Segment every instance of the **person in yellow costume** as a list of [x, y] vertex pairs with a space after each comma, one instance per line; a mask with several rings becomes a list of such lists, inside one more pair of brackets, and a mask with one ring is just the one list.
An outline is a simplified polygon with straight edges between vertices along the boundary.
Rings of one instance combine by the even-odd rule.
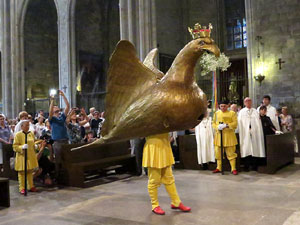
[[224, 101], [220, 103], [220, 110], [215, 113], [213, 119], [213, 127], [216, 131], [214, 140], [215, 150], [215, 156], [217, 160], [217, 168], [212, 173], [217, 173], [221, 172], [222, 161], [221, 160], [221, 140], [220, 129], [223, 133], [223, 151], [225, 151], [231, 166], [231, 172], [235, 175], [239, 174], [236, 169], [236, 160], [237, 156], [236, 151], [237, 139], [235, 134], [235, 130], [237, 127], [237, 114], [233, 111], [228, 111], [228, 101]]
[[[13, 150], [16, 152], [15, 169], [18, 172], [19, 190], [21, 194], [25, 194], [25, 166], [24, 157], [25, 159], [24, 149], [27, 149], [27, 172], [28, 190], [32, 192], [37, 192], [37, 190], [34, 185], [33, 182], [33, 169], [37, 168], [38, 167], [38, 163], [37, 158], [35, 152], [35, 142], [34, 135], [31, 131], [30, 133], [29, 130], [30, 125], [28, 120], [24, 120], [21, 124], [21, 131], [17, 132], [15, 136], [13, 146]], [[25, 133], [27, 133], [27, 144], [25, 144]]]
[[184, 212], [189, 212], [192, 208], [184, 206], [179, 197], [176, 189], [174, 177], [172, 171], [172, 165], [175, 163], [170, 143], [169, 134], [165, 133], [163, 134], [153, 135], [146, 138], [146, 142], [144, 146], [143, 153], [143, 167], [148, 167], [148, 190], [152, 205], [152, 212], [159, 215], [164, 215], [165, 213], [159, 205], [157, 189], [158, 189], [162, 182], [165, 186], [166, 190], [169, 195], [171, 199], [171, 209], [178, 209]]

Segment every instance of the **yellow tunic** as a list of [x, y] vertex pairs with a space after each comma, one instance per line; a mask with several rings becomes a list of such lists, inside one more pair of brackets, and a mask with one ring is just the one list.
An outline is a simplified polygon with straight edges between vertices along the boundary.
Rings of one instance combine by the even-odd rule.
[[[25, 171], [24, 158], [25, 157], [24, 152], [22, 155], [22, 147], [25, 143], [25, 134], [21, 131], [19, 131], [15, 136], [13, 145], [13, 149], [16, 153], [15, 170], [18, 171]], [[27, 162], [27, 170], [31, 170], [38, 167], [38, 163], [37, 158], [35, 153], [35, 149], [34, 134], [31, 132], [29, 132], [27, 138], [28, 149], [27, 152], [28, 159]]]
[[172, 151], [170, 144], [169, 136], [168, 132], [163, 134], [154, 135], [147, 137], [146, 138], [146, 142], [144, 146], [143, 153], [143, 167], [162, 168], [164, 168], [171, 165], [175, 163]]
[[218, 126], [220, 122], [223, 122], [224, 124], [228, 124], [229, 128], [227, 128], [223, 129], [223, 145], [224, 147], [233, 146], [237, 145], [237, 139], [235, 134], [235, 130], [237, 127], [237, 116], [235, 112], [233, 111], [229, 111], [223, 112], [220, 110], [216, 112], [215, 113], [213, 119], [213, 128], [215, 129], [216, 133], [214, 141], [214, 145], [217, 146], [221, 146], [220, 131], [218, 130]]

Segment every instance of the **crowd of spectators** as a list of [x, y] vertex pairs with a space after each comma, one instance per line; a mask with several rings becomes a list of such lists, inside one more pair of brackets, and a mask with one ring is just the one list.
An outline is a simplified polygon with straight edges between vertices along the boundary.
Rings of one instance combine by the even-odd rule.
[[[20, 112], [18, 118], [14, 119], [7, 119], [4, 114], [0, 114], [0, 170], [2, 170], [3, 161], [2, 144], [13, 144], [15, 136], [19, 133], [24, 131], [25, 123], [29, 124], [28, 132], [35, 136], [35, 154], [39, 166], [33, 170], [33, 177], [47, 185], [51, 185], [56, 182], [60, 174], [61, 166], [61, 148], [62, 144], [66, 144], [91, 143], [101, 136], [101, 128], [104, 121], [104, 112], [101, 113], [95, 109], [95, 107], [90, 108], [88, 116], [84, 108], [80, 109], [76, 107], [71, 108], [67, 99], [62, 91], [59, 91], [59, 94], [62, 98], [66, 106], [63, 110], [54, 104], [54, 100], [53, 95], [51, 98], [49, 112], [49, 117], [41, 110], [35, 115], [31, 115], [25, 111]], [[24, 146], [14, 146], [14, 150], [18, 155], [23, 153]], [[21, 194], [25, 193], [21, 190], [19, 190]]]

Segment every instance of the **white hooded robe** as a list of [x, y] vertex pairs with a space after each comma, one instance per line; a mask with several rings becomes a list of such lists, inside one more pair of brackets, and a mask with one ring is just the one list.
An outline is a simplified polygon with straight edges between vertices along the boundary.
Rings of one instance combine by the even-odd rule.
[[240, 149], [241, 157], [253, 156], [256, 157], [265, 157], [264, 137], [263, 132], [262, 125], [259, 114], [254, 108], [250, 109], [246, 107], [239, 111], [238, 120], [239, 135], [240, 145]]
[[198, 164], [201, 164], [209, 162], [215, 162], [214, 146], [213, 141], [213, 132], [211, 116], [203, 119], [200, 124], [198, 124], [195, 128], [195, 133], [197, 145]]

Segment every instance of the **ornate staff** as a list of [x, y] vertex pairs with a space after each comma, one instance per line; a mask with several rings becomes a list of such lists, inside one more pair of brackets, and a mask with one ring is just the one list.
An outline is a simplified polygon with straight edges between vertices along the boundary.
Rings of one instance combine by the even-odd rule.
[[[223, 130], [220, 130], [221, 145], [221, 171], [222, 175], [224, 175], [223, 164], [224, 163], [223, 156]], [[219, 122], [219, 124], [223, 124], [223, 122]]]
[[[24, 167], [25, 171], [24, 169], [25, 176], [25, 180], [24, 185], [25, 191], [24, 196], [27, 196], [27, 155], [28, 157], [27, 153], [27, 149], [28, 147], [24, 149], [24, 155], [25, 153], [24, 160], [24, 165], [25, 169]], [[25, 135], [25, 144], [27, 144], [27, 137], [28, 133], [23, 131], [23, 132]]]

